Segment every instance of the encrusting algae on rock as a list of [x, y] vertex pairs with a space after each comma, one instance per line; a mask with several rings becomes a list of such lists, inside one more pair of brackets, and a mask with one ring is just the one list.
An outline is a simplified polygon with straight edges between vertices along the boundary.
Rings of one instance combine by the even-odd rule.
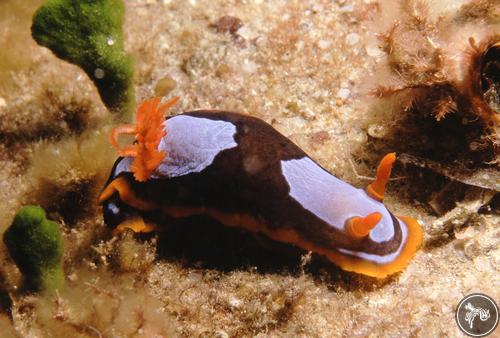
[[133, 112], [134, 101], [133, 74], [132, 59], [124, 50], [122, 26], [123, 24], [125, 7], [122, 0], [75, 1], [71, 0], [47, 0], [43, 6], [38, 9], [33, 18], [32, 33], [33, 38], [41, 45], [49, 48], [61, 59], [68, 61], [81, 67], [95, 84], [104, 103], [111, 111], [119, 114], [123, 120], [128, 120]]
[[12, 258], [22, 273], [24, 278], [24, 288], [29, 291], [41, 291], [51, 293], [64, 286], [64, 273], [62, 269], [63, 242], [58, 224], [47, 219], [44, 210], [37, 206], [24, 206], [16, 215], [12, 224], [4, 234], [4, 241]]

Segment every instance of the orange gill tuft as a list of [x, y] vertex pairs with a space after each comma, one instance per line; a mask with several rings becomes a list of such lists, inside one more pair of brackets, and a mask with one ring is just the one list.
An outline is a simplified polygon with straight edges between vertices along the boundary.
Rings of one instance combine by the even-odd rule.
[[[167, 155], [164, 151], [158, 151], [158, 146], [161, 140], [166, 134], [163, 124], [165, 111], [178, 102], [179, 97], [174, 97], [163, 104], [160, 104], [161, 98], [155, 98], [142, 102], [137, 110], [136, 117], [136, 125], [121, 125], [114, 128], [110, 135], [110, 143], [117, 149], [119, 156], [129, 156], [134, 158], [131, 168], [135, 178], [138, 181], [146, 181]], [[118, 137], [122, 134], [134, 134], [136, 143], [120, 149], [118, 142]]]

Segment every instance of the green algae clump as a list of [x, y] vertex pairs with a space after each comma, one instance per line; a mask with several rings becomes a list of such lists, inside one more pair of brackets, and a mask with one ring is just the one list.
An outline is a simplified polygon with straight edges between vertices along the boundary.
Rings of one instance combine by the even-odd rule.
[[4, 240], [10, 255], [22, 273], [24, 278], [24, 289], [31, 291], [41, 291], [50, 293], [61, 288], [64, 284], [64, 275], [61, 262], [63, 251], [63, 243], [60, 230], [58, 224], [47, 219], [45, 211], [40, 206], [25, 206], [19, 210], [15, 217], [13, 222], [4, 235]]
[[34, 14], [32, 28], [32, 35], [38, 44], [49, 48], [58, 57], [81, 67], [95, 84], [104, 103], [112, 112], [120, 114], [123, 120], [129, 120], [133, 113], [135, 102], [133, 84], [133, 65], [131, 57], [124, 50], [122, 25], [123, 25], [125, 7], [122, 0], [48, 0]]

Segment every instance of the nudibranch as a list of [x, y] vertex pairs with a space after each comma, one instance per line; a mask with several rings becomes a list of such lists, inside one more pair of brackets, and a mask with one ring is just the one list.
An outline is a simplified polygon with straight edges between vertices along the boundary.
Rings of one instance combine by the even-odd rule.
[[[164, 119], [164, 112], [178, 100], [175, 98], [163, 104], [156, 98], [140, 104], [137, 113], [136, 124], [117, 127], [111, 134], [111, 141], [118, 149], [119, 158], [115, 162], [108, 181], [100, 196], [105, 222], [117, 232], [129, 227], [136, 232], [147, 232], [161, 230], [162, 224], [155, 224], [153, 215], [161, 214], [175, 219], [203, 214], [227, 226], [239, 227], [252, 232], [260, 233], [276, 241], [287, 243], [323, 256], [344, 270], [381, 278], [402, 270], [409, 262], [422, 241], [422, 232], [417, 221], [409, 217], [397, 217], [387, 210], [382, 201], [393, 163], [396, 158], [394, 153], [385, 156], [378, 167], [376, 179], [365, 189], [358, 189], [335, 177], [310, 158], [303, 150], [262, 120], [233, 112], [210, 110], [191, 111]], [[117, 139], [121, 133], [135, 134], [135, 144], [119, 149]]]

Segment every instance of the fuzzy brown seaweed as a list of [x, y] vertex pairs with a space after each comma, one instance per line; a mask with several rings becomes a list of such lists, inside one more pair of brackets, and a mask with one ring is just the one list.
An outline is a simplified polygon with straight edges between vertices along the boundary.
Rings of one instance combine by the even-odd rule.
[[388, 101], [393, 108], [394, 126], [389, 137], [400, 152], [432, 160], [438, 160], [448, 164], [457, 163], [464, 168], [488, 167], [500, 160], [500, 115], [498, 111], [498, 66], [500, 59], [498, 48], [500, 36], [491, 32], [486, 28], [476, 28], [469, 33], [463, 32], [455, 16], [451, 15], [433, 18], [430, 6], [422, 1], [402, 1], [399, 19], [391, 25], [388, 31], [380, 35], [379, 39], [386, 54], [387, 80], [383, 85], [376, 85], [372, 93], [383, 101]]

